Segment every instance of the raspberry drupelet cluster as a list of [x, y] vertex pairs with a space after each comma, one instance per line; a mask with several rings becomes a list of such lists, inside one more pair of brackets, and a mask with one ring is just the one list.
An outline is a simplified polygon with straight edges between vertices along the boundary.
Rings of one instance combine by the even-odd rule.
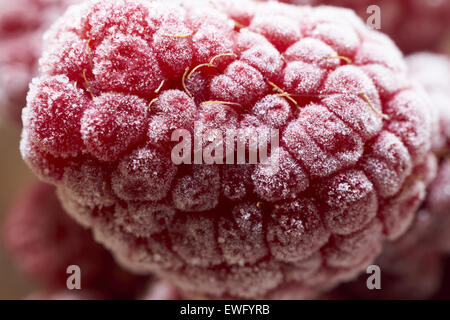
[[[185, 296], [219, 298], [296, 298], [309, 297], [342, 281], [353, 278], [377, 256], [384, 240], [395, 240], [409, 227], [423, 199], [431, 171], [429, 167], [433, 118], [427, 97], [407, 79], [406, 65], [400, 52], [386, 36], [368, 29], [351, 11], [329, 7], [316, 8], [247, 1], [193, 1], [175, 2], [129, 0], [87, 1], [71, 8], [47, 33], [39, 76], [33, 80], [23, 115], [24, 126], [21, 149], [25, 161], [40, 178], [55, 185], [64, 208], [82, 224], [92, 228], [96, 238], [114, 253], [120, 261], [134, 271], [153, 272], [177, 285]], [[267, 163], [248, 165], [175, 165], [171, 159], [171, 150], [178, 142], [170, 141], [174, 129], [184, 129], [194, 133], [194, 127], [224, 132], [228, 129], [260, 130], [271, 128], [280, 131], [279, 146], [271, 153], [278, 156], [278, 170], [272, 175]]]
[[12, 1], [4, 0], [0, 0], [0, 118], [1, 122], [12, 124], [19, 124], [21, 111], [26, 103], [25, 99], [31, 79], [36, 75], [38, 60], [41, 54], [41, 47], [42, 37], [44, 33], [56, 19], [69, 5], [80, 2], [79, 0], [16, 0]]
[[92, 239], [91, 231], [85, 229], [78, 224], [64, 212], [56, 196], [54, 187], [43, 183], [38, 183], [33, 185], [21, 195], [9, 210], [7, 220], [4, 226], [4, 244], [14, 258], [19, 268], [43, 290], [37, 297], [48, 296], [49, 300], [57, 292], [71, 296], [67, 289], [67, 279], [71, 275], [67, 273], [67, 268], [72, 265], [78, 265], [81, 270], [81, 285], [86, 294], [86, 298], [93, 297], [104, 299], [132, 298], [138, 295], [148, 277], [134, 275], [122, 269], [114, 260], [110, 253]]

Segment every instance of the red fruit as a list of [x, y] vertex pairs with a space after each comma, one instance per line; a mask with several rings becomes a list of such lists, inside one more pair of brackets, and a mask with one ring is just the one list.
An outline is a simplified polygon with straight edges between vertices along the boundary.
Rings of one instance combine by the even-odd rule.
[[[39, 183], [31, 187], [9, 210], [9, 216], [4, 227], [4, 238], [5, 244], [15, 259], [18, 266], [24, 273], [39, 284], [47, 291], [62, 291], [67, 290], [66, 282], [69, 275], [66, 271], [69, 266], [76, 265], [81, 268], [81, 287], [85, 290], [103, 298], [131, 298], [139, 292], [144, 277], [133, 275], [125, 271], [118, 266], [111, 255], [99, 244], [94, 241], [90, 231], [83, 228], [73, 221], [62, 209], [56, 197], [54, 186]], [[67, 291], [64, 295], [71, 299], [71, 295]], [[90, 298], [89, 294], [84, 298]]]
[[[351, 11], [332, 8], [313, 8], [247, 1], [189, 1], [184, 4], [137, 0], [111, 0], [82, 4], [72, 9], [52, 27], [47, 38], [68, 39], [59, 44], [48, 39], [44, 53], [61, 72], [43, 72], [34, 82], [26, 109], [22, 153], [35, 172], [53, 182], [66, 209], [82, 223], [92, 228], [97, 237], [132, 270], [151, 272], [171, 281], [189, 296], [220, 298], [274, 298], [305, 297], [352, 278], [376, 257], [384, 240], [398, 238], [410, 224], [423, 198], [428, 178], [417, 173], [429, 157], [433, 121], [428, 100], [418, 88], [408, 85], [406, 67], [401, 54], [387, 37], [368, 29]], [[252, 165], [186, 164], [175, 166], [170, 153], [176, 144], [170, 138], [175, 129], [186, 129], [191, 135], [216, 130], [189, 151], [221, 145], [217, 138], [232, 129], [241, 129], [250, 134], [249, 150], [258, 133], [265, 129], [279, 129], [280, 142], [271, 141], [271, 159], [280, 162], [261, 162]], [[119, 53], [107, 60], [95, 59], [87, 67], [82, 60], [67, 62], [62, 54], [72, 44], [75, 53], [81, 40], [90, 42], [84, 53], [93, 57], [115, 50]], [[45, 113], [50, 103], [36, 98], [52, 92], [63, 76], [73, 87], [61, 86], [60, 102], [49, 109], [61, 111], [61, 117]], [[48, 128], [61, 119], [68, 124], [45, 131], [34, 124], [49, 117]], [[145, 68], [132, 58], [120, 63], [121, 56], [141, 57], [144, 64], [154, 61], [152, 68]], [[74, 104], [65, 103], [72, 95]], [[75, 101], [86, 101], [78, 107]], [[70, 75], [78, 69], [79, 76]], [[40, 133], [47, 132], [49, 140]]]

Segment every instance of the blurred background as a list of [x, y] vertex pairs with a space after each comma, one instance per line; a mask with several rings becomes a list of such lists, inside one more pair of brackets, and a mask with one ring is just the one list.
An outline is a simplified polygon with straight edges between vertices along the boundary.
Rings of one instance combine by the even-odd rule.
[[[2, 228], [6, 213], [13, 199], [19, 196], [20, 192], [35, 179], [21, 158], [19, 150], [20, 131], [16, 128], [0, 126], [0, 228]], [[33, 292], [34, 286], [18, 269], [13, 260], [7, 253], [4, 248], [0, 244], [0, 299], [19, 299], [24, 297]]]

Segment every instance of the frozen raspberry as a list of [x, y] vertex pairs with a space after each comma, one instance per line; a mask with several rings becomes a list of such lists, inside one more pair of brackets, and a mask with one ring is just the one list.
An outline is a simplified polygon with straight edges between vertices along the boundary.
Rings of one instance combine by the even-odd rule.
[[[93, 229], [95, 236], [132, 270], [157, 273], [161, 278], [173, 282], [187, 297], [236, 298], [294, 298], [309, 297], [340, 282], [353, 278], [379, 255], [384, 239], [397, 239], [409, 227], [422, 200], [431, 174], [426, 167], [431, 147], [432, 109], [423, 91], [408, 83], [406, 66], [401, 54], [387, 37], [369, 29], [349, 10], [326, 7], [314, 8], [248, 1], [201, 1], [173, 2], [134, 0], [91, 1], [73, 7], [47, 32], [40, 76], [33, 80], [25, 110], [22, 149], [23, 157], [38, 176], [56, 185], [63, 207], [82, 224]], [[238, 129], [249, 138], [244, 144], [248, 151], [255, 151], [254, 142], [266, 141], [271, 152], [267, 160], [260, 155], [255, 163], [243, 165], [234, 160], [227, 163], [234, 150], [219, 153], [227, 132]], [[171, 138], [179, 134], [183, 128], [193, 142], [183, 150], [191, 155], [190, 161], [179, 164], [173, 157], [180, 145]], [[217, 160], [207, 164], [197, 163], [199, 150]], [[278, 142], [261, 134], [267, 129], [279, 130]], [[81, 58], [68, 61], [66, 57], [74, 52]]]
[[20, 116], [22, 108], [26, 105], [25, 99], [29, 84], [32, 78], [37, 72], [38, 59], [41, 54], [41, 46], [43, 33], [51, 24], [69, 5], [80, 2], [79, 0], [18, 0], [16, 1], [0, 0], [0, 46], [2, 49], [0, 52], [0, 117], [3, 122], [9, 122], [17, 125], [20, 121]]
[[[90, 231], [81, 227], [70, 218], [62, 209], [56, 196], [54, 187], [43, 183], [38, 183], [25, 192], [11, 208], [9, 217], [4, 227], [5, 244], [15, 258], [19, 268], [27, 275], [48, 291], [62, 291], [66, 288], [66, 281], [69, 276], [66, 272], [69, 265], [78, 265], [81, 270], [81, 288], [106, 298], [131, 298], [139, 292], [143, 280], [148, 278], [133, 275], [121, 269], [115, 262], [112, 256], [99, 244], [93, 240]], [[70, 295], [67, 291], [65, 295]]]

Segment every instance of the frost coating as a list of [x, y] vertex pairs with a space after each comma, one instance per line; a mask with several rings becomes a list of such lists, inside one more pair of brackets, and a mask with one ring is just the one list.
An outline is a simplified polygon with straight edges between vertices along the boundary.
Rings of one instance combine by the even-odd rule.
[[450, 129], [448, 125], [450, 121], [449, 95], [448, 91], [450, 88], [450, 80], [446, 76], [450, 70], [450, 60], [447, 56], [423, 52], [411, 55], [407, 57], [407, 61], [410, 72], [415, 80], [420, 83], [429, 95], [435, 107], [436, 115], [441, 126], [435, 128], [441, 128], [434, 133], [433, 148], [437, 150], [448, 147], [450, 136]]
[[[308, 297], [356, 275], [379, 254], [383, 239], [399, 237], [412, 221], [428, 181], [414, 174], [430, 151], [432, 121], [427, 100], [419, 89], [408, 85], [392, 88], [391, 84], [407, 77], [404, 61], [389, 39], [369, 29], [350, 11], [331, 8], [294, 7], [276, 3], [187, 1], [183, 4], [138, 0], [87, 2], [72, 8], [48, 31], [42, 66], [61, 66], [57, 68], [41, 68], [41, 75], [35, 79], [24, 114], [24, 131], [21, 149], [25, 160], [39, 176], [55, 184], [64, 207], [81, 223], [92, 228], [97, 238], [132, 270], [156, 273], [173, 282], [188, 295], [227, 298], [247, 298]], [[280, 135], [279, 158], [279, 171], [273, 171], [268, 164], [246, 165], [172, 165], [170, 154], [176, 143], [170, 139], [174, 129], [185, 129], [194, 135], [194, 121], [197, 134], [216, 128], [215, 135], [231, 129], [279, 129]], [[73, 52], [80, 50], [82, 41], [87, 44], [79, 60], [67, 60], [67, 49], [73, 44]], [[210, 137], [199, 145], [207, 148], [215, 140]], [[387, 185], [385, 177], [393, 177], [396, 186]]]
[[140, 149], [137, 149], [120, 161], [117, 168], [112, 174], [111, 182], [113, 191], [121, 198], [125, 200], [157, 201], [163, 199], [169, 191], [172, 182], [177, 172], [177, 168], [164, 153], [151, 147], [145, 147]]

